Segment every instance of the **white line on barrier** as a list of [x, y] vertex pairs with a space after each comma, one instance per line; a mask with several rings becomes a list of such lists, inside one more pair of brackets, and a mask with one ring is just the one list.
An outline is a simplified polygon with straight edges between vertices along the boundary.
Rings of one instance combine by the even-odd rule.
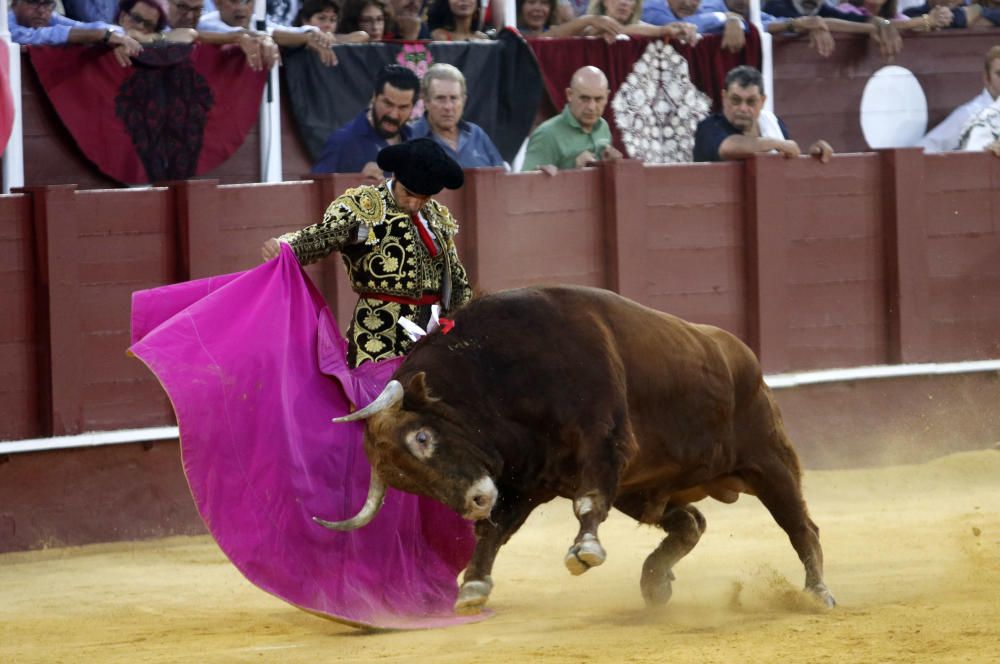
[[71, 448], [157, 441], [172, 440], [178, 438], [178, 427], [153, 427], [149, 428], [91, 432], [74, 435], [0, 442], [0, 455], [22, 452], [29, 452]]
[[894, 365], [884, 365], [781, 374], [765, 376], [765, 381], [772, 390], [816, 384], [887, 378], [938, 375], [1000, 371], [1000, 360], [986, 360], [970, 362], [937, 363]]
[[[894, 365], [885, 365], [770, 375], [765, 376], [765, 382], [773, 389], [778, 390], [808, 385], [887, 378], [925, 376], [1000, 371], [1000, 360], [986, 360], [985, 361]], [[178, 427], [154, 427], [149, 428], [91, 432], [75, 435], [0, 442], [0, 455], [29, 452], [108, 445], [173, 440], [178, 437]]]

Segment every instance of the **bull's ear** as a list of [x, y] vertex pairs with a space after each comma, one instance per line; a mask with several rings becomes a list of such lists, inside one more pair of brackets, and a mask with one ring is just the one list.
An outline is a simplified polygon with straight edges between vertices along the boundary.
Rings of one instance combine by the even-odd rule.
[[430, 391], [426, 384], [426, 373], [422, 371], [413, 375], [408, 381], [405, 390], [405, 396], [417, 404], [425, 404], [439, 400], [431, 395]]

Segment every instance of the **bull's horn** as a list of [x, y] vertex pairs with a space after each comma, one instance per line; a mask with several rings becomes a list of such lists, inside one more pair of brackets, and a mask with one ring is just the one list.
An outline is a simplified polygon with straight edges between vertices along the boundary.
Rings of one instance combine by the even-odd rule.
[[354, 421], [364, 419], [401, 401], [404, 394], [404, 390], [401, 384], [395, 380], [391, 380], [377, 397], [370, 404], [359, 410], [344, 416], [332, 419], [332, 421], [337, 423]]
[[374, 467], [372, 469], [368, 496], [359, 513], [351, 519], [335, 522], [327, 521], [314, 516], [313, 521], [331, 530], [346, 531], [351, 531], [366, 525], [375, 517], [382, 507], [386, 491], [386, 486]]

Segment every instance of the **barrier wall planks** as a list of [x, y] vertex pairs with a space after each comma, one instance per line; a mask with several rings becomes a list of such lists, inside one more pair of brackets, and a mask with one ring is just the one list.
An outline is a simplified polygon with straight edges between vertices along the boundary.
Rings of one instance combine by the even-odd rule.
[[39, 378], [42, 372], [38, 350], [38, 318], [40, 306], [32, 224], [32, 197], [24, 195], [0, 196], [0, 309], [4, 314], [0, 319], [0, 433], [0, 439], [32, 438], [41, 434], [39, 410], [41, 406]]
[[[459, 248], [480, 293], [536, 283], [570, 283], [616, 289], [649, 306], [733, 331], [753, 346], [767, 372], [906, 362], [1000, 357], [1000, 162], [986, 154], [925, 155], [917, 149], [837, 156], [830, 164], [762, 155], [746, 163], [649, 166], [627, 160], [550, 176], [540, 173], [509, 175], [495, 169], [469, 170], [466, 188], [439, 196], [460, 221]], [[171, 413], [156, 383], [138, 363], [126, 357], [131, 292], [169, 283], [248, 269], [260, 264], [259, 248], [266, 239], [319, 220], [333, 197], [361, 181], [358, 175], [333, 175], [294, 183], [222, 185], [213, 180], [193, 180], [145, 190], [77, 190], [72, 184], [30, 189], [30, 196], [2, 197], [3, 247], [18, 268], [3, 274], [3, 296], [11, 313], [0, 327], [4, 367], [14, 387], [1, 392], [11, 438], [170, 423]], [[307, 269], [344, 326], [349, 322], [355, 301], [339, 260], [332, 257]]]
[[1000, 335], [997, 330], [1000, 319], [1000, 164], [979, 154], [956, 154], [951, 159], [936, 155], [926, 158], [926, 196], [928, 212], [927, 267], [929, 275], [928, 297], [929, 301], [928, 321], [931, 343], [949, 357], [963, 356], [984, 358], [1000, 356]]
[[814, 369], [875, 364], [882, 362], [886, 352], [885, 317], [884, 253], [882, 231], [882, 176], [878, 154], [849, 155], [825, 165], [812, 160], [794, 169], [785, 169], [785, 236], [787, 244], [788, 360], [790, 366]]
[[744, 235], [745, 193], [744, 171], [740, 164], [693, 164], [688, 165], [649, 167], [644, 169], [644, 208], [635, 220], [621, 219], [619, 223], [636, 225], [644, 229], [641, 242], [631, 260], [643, 259], [643, 286], [641, 299], [650, 306], [688, 319], [719, 326], [746, 337], [746, 239]]
[[168, 422], [165, 399], [155, 380], [137, 363], [126, 358], [130, 330], [129, 311], [132, 291], [176, 280], [175, 215], [170, 191], [163, 188], [143, 191], [121, 190], [79, 192], [71, 185], [32, 190], [40, 277], [45, 289], [40, 301], [48, 303], [42, 334], [50, 374], [37, 376], [43, 392], [50, 396], [48, 425], [44, 431], [56, 435]]

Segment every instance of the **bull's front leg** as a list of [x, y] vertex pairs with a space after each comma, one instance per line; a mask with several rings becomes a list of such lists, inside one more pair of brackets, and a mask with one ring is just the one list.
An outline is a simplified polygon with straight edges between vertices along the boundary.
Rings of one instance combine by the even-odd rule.
[[[625, 404], [621, 403], [617, 410], [605, 411], [608, 417], [602, 417], [600, 409], [593, 411], [599, 415], [593, 422], [580, 422], [576, 431], [568, 434], [571, 447], [577, 450], [576, 455], [579, 471], [573, 494], [573, 508], [580, 527], [573, 544], [564, 558], [564, 564], [573, 575], [580, 575], [593, 567], [601, 565], [606, 559], [606, 553], [598, 538], [598, 527], [605, 521], [619, 488], [619, 479], [623, 470], [634, 453], [636, 445], [626, 413]], [[603, 430], [609, 420], [614, 423], [604, 436], [594, 437], [591, 432]]]
[[465, 615], [478, 613], [486, 603], [493, 588], [491, 573], [494, 562], [499, 549], [524, 522], [532, 510], [544, 500], [526, 498], [501, 489], [497, 504], [489, 518], [476, 522], [475, 531], [477, 541], [472, 558], [463, 575], [463, 581], [454, 608], [456, 613]]
[[574, 512], [580, 525], [578, 533], [564, 560], [567, 569], [574, 575], [582, 574], [591, 568], [601, 565], [606, 559], [606, 553], [597, 536], [598, 526], [606, 519], [609, 510], [608, 499], [600, 491], [591, 491], [574, 499], [573, 504]]

